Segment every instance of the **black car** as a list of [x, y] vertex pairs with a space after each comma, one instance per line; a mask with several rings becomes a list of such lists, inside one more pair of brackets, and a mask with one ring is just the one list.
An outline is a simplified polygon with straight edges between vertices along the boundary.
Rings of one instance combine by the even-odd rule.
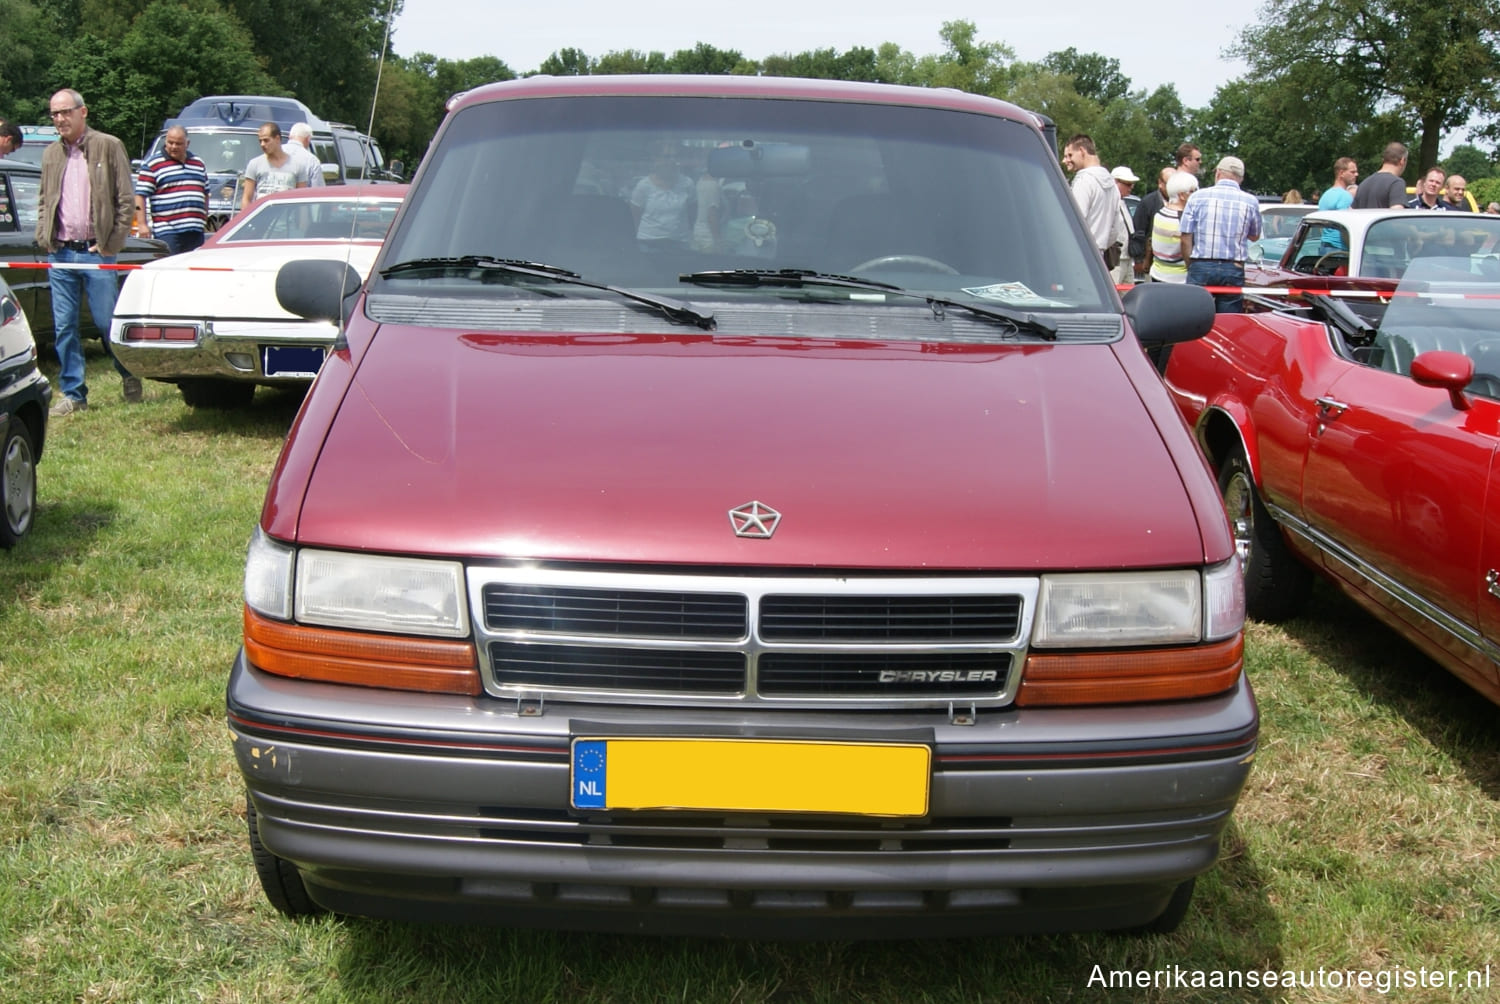
[[0, 276], [0, 548], [11, 548], [31, 529], [36, 509], [36, 466], [42, 455], [52, 388], [38, 368], [36, 347], [25, 316], [4, 279]]
[[[51, 342], [53, 327], [48, 271], [43, 268], [17, 268], [16, 265], [45, 263], [46, 255], [35, 242], [41, 172], [39, 165], [12, 158], [0, 158], [0, 263], [6, 264], [5, 276], [17, 302], [24, 311], [37, 343]], [[162, 241], [131, 236], [116, 260], [123, 264], [136, 264], [166, 256], [167, 248]], [[101, 329], [90, 322], [89, 310], [82, 310], [82, 331], [85, 336], [101, 337]]]

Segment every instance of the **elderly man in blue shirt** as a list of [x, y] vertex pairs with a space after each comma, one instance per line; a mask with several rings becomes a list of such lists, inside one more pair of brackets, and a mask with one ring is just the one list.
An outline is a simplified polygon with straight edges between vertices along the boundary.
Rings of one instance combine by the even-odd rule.
[[1226, 156], [1216, 165], [1215, 184], [1197, 191], [1188, 199], [1180, 221], [1181, 243], [1184, 258], [1188, 261], [1187, 282], [1201, 286], [1233, 288], [1233, 293], [1215, 293], [1216, 312], [1243, 313], [1242, 289], [1248, 244], [1261, 237], [1261, 217], [1258, 199], [1241, 190], [1245, 168], [1238, 157]]

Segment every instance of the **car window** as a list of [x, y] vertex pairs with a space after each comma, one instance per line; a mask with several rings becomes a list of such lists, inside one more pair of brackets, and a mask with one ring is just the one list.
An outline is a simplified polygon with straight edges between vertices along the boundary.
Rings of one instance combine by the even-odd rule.
[[342, 135], [336, 138], [344, 166], [344, 175], [347, 179], [356, 180], [364, 177], [364, 154], [360, 143], [357, 138]]
[[1297, 272], [1320, 275], [1347, 274], [1350, 240], [1347, 230], [1343, 225], [1319, 221], [1308, 223], [1297, 242], [1295, 251], [1291, 258], [1290, 267]]
[[278, 200], [265, 203], [219, 239], [220, 243], [237, 243], [261, 241], [361, 239], [378, 240], [383, 238], [395, 216], [399, 203], [393, 200], [346, 200], [334, 201]]
[[[1052, 156], [1036, 132], [1021, 123], [979, 115], [886, 105], [800, 101], [604, 97], [491, 102], [462, 109], [451, 118], [421, 197], [389, 242], [386, 262], [473, 255], [553, 264], [607, 282], [703, 298], [704, 287], [678, 282], [682, 274], [721, 269], [800, 269], [862, 276], [985, 303], [1049, 310], [1117, 311]], [[473, 293], [458, 277], [401, 273], [402, 293], [419, 281], [426, 296], [450, 286], [456, 296]], [[786, 297], [786, 290], [719, 288], [715, 295], [760, 298]]]
[[39, 214], [39, 205], [40, 175], [22, 174], [11, 174], [9, 178], [13, 200], [13, 208], [16, 218], [16, 229], [28, 232], [35, 230]]

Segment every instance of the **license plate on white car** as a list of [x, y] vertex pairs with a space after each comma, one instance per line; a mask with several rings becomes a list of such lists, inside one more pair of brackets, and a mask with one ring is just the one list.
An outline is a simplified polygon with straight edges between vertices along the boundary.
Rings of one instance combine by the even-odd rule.
[[320, 347], [286, 346], [264, 346], [262, 356], [263, 374], [268, 377], [304, 377], [310, 379], [315, 377], [325, 358], [326, 352]]

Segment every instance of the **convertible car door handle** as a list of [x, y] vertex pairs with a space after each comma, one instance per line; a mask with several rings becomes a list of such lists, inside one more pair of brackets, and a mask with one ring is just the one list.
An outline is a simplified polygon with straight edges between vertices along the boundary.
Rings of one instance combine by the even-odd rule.
[[1320, 419], [1336, 418], [1349, 408], [1347, 404], [1328, 397], [1319, 397], [1314, 400], [1319, 409]]

